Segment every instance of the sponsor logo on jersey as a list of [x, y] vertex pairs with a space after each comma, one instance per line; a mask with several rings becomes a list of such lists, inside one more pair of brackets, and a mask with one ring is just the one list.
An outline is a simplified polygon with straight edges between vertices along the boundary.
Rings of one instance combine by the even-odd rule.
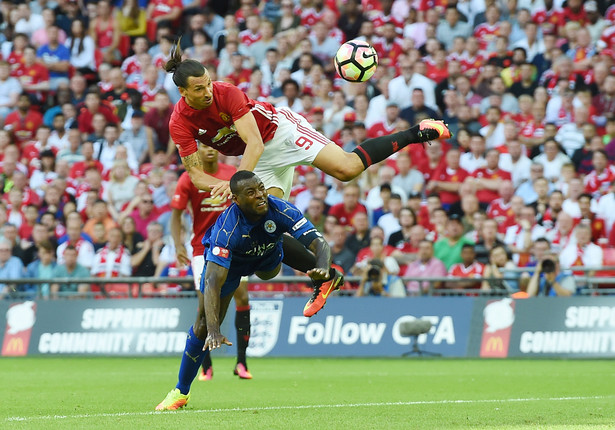
[[297, 222], [292, 228], [292, 231], [296, 231], [305, 224], [306, 224], [307, 221], [306, 218], [303, 218]]
[[218, 256], [222, 258], [228, 258], [229, 256], [229, 250], [221, 247], [215, 246], [212, 250], [212, 254], [216, 256]]
[[212, 143], [219, 147], [225, 144], [232, 137], [237, 134], [235, 125], [234, 124], [229, 127], [225, 127], [218, 130], [216, 135], [212, 139]]

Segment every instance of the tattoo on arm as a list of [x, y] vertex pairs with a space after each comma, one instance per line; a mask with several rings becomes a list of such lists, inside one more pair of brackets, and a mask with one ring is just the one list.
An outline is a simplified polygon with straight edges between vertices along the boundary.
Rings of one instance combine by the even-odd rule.
[[198, 151], [194, 153], [181, 158], [183, 164], [185, 168], [189, 173], [191, 169], [197, 168], [199, 171], [203, 171], [203, 167], [201, 159], [199, 154]]

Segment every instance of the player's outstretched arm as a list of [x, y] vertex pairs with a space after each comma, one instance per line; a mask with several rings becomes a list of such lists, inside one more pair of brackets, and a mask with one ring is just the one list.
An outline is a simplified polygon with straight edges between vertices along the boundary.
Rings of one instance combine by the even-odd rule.
[[328, 280], [330, 276], [331, 258], [331, 251], [327, 242], [321, 237], [317, 237], [312, 241], [308, 247], [314, 254], [316, 258], [316, 267], [308, 271], [307, 274], [314, 280]]
[[222, 286], [226, 280], [228, 273], [228, 269], [208, 260], [206, 268], [204, 284], [204, 304], [208, 335], [205, 342], [204, 349], [208, 347], [212, 350], [218, 348], [223, 344], [232, 345], [228, 339], [220, 333], [220, 297]]

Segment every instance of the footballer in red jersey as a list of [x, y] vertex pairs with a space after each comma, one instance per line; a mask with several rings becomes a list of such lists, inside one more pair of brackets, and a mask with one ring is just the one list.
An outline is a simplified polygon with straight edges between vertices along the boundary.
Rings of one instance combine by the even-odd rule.
[[230, 194], [229, 182], [219, 180], [204, 172], [200, 158], [197, 154], [197, 141], [211, 147], [226, 155], [242, 155], [238, 170], [254, 171], [264, 183], [269, 193], [275, 196], [288, 198], [292, 185], [295, 165], [312, 165], [341, 181], [348, 181], [356, 177], [371, 165], [384, 160], [394, 153], [411, 144], [450, 137], [450, 133], [443, 121], [425, 120], [412, 128], [390, 135], [366, 140], [349, 154], [314, 129], [305, 118], [286, 108], [277, 109], [271, 104], [250, 99], [239, 89], [231, 84], [212, 81], [206, 68], [196, 60], [183, 60], [179, 41], [164, 69], [173, 73], [173, 79], [182, 97], [175, 106], [169, 124], [170, 135], [179, 151], [183, 163], [192, 181], [199, 189], [211, 191], [213, 195], [225, 197]]
[[[198, 294], [202, 294], [199, 287], [205, 263], [205, 248], [201, 241], [207, 230], [214, 224], [218, 217], [231, 203], [230, 199], [212, 196], [210, 192], [197, 189], [192, 183], [188, 174], [184, 171], [178, 182], [171, 203], [172, 211], [170, 223], [172, 237], [174, 241], [178, 265], [186, 266], [191, 265], [194, 278], [194, 284]], [[241, 282], [234, 294], [236, 305], [236, 323], [238, 347], [238, 363], [242, 364], [241, 372], [235, 372], [243, 379], [251, 379], [251, 374], [247, 371], [246, 354], [250, 329], [250, 308], [246, 282]], [[214, 177], [228, 181], [236, 171], [235, 167], [218, 163], [218, 152], [212, 148], [200, 144], [198, 152], [206, 172]], [[189, 205], [192, 218], [193, 233], [191, 242], [192, 248], [192, 258], [188, 257], [181, 234], [182, 216]], [[211, 360], [210, 355], [202, 364], [202, 371], [199, 375], [199, 380], [210, 380], [213, 376]]]

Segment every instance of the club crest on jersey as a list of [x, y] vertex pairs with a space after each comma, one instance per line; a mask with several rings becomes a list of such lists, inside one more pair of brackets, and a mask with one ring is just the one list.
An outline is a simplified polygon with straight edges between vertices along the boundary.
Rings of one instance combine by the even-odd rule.
[[219, 115], [223, 122], [229, 122], [231, 118], [230, 117], [228, 114], [221, 112], [220, 111]]
[[228, 258], [229, 256], [229, 250], [221, 247], [215, 246], [212, 250], [212, 254], [223, 258]]
[[265, 230], [269, 233], [271, 233], [275, 232], [277, 227], [275, 223], [271, 220], [267, 220], [266, 222], [265, 220], [264, 226]]

